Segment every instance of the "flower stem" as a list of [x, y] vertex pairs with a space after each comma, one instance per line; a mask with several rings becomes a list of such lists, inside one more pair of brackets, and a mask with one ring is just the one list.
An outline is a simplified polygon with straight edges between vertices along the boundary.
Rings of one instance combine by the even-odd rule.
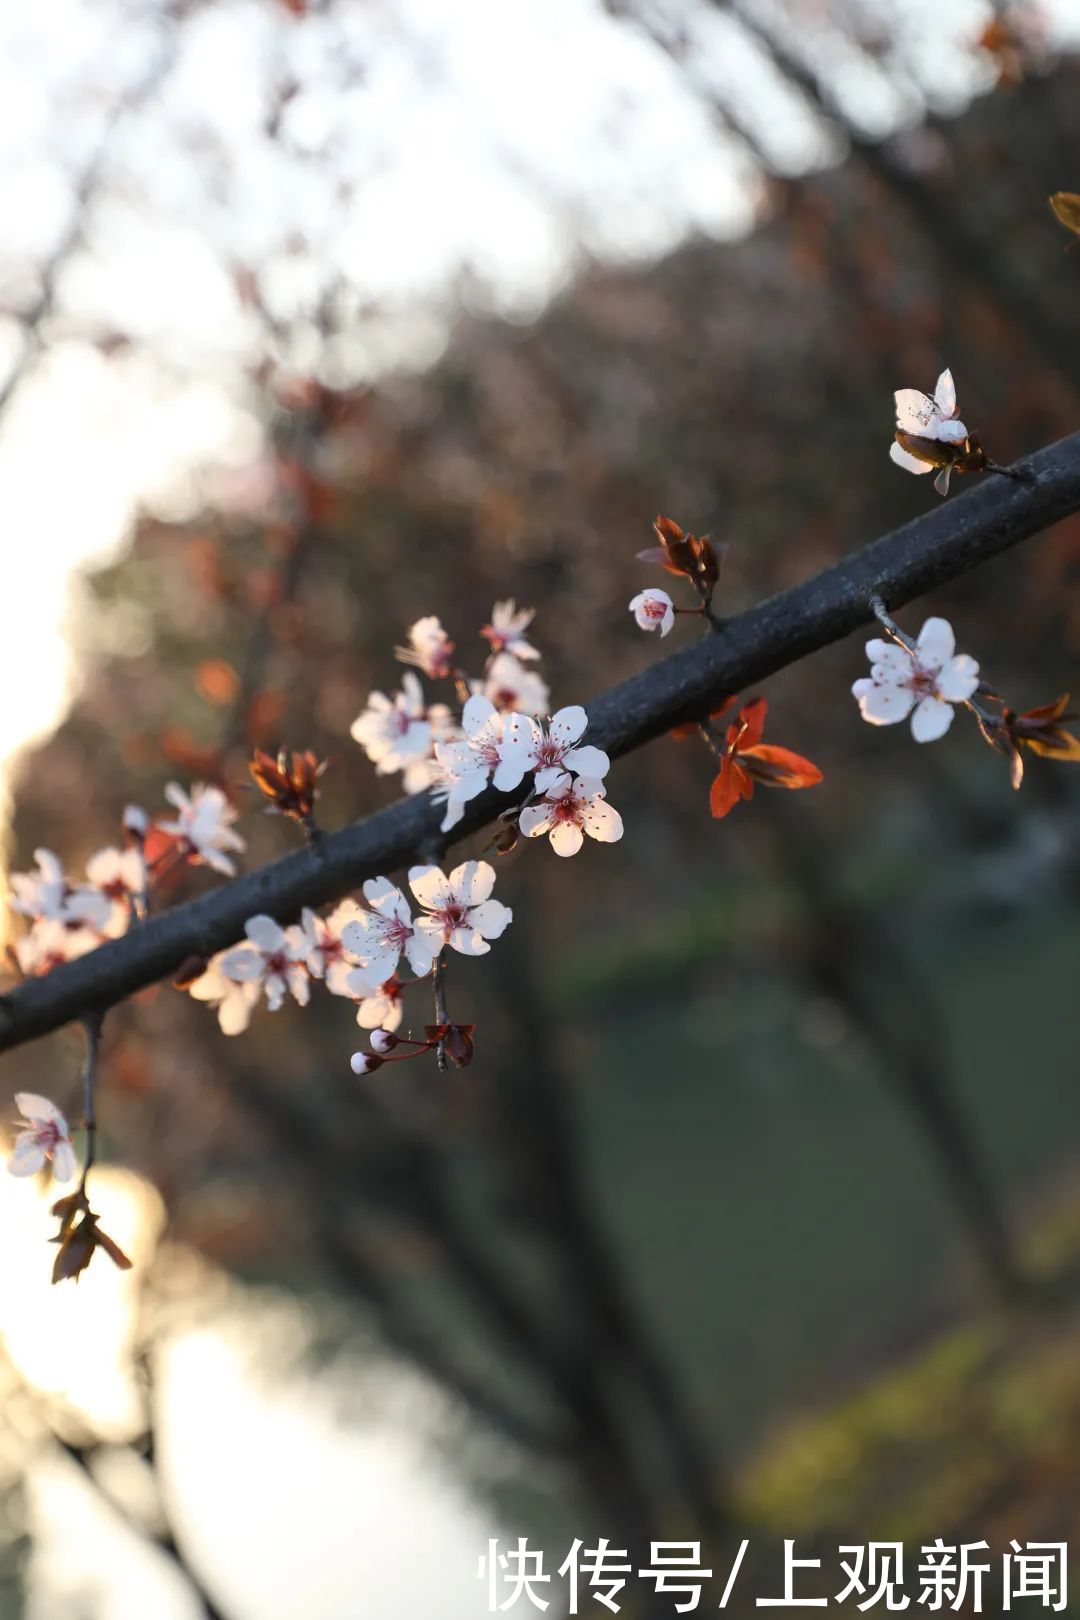
[[884, 602], [880, 595], [875, 595], [870, 598], [870, 606], [876, 618], [892, 639], [914, 656], [916, 650], [915, 643], [899, 626], [888, 613]]
[[81, 1195], [85, 1195], [87, 1177], [95, 1161], [97, 1132], [96, 1107], [96, 1082], [104, 1015], [100, 1013], [86, 1015], [82, 1022], [86, 1036], [86, 1054], [83, 1074], [84, 1118], [83, 1125], [86, 1135], [86, 1149], [79, 1190]]
[[[445, 982], [445, 953], [441, 950], [435, 961], [433, 980], [435, 1022], [438, 1027], [444, 1027], [448, 1024]], [[445, 1038], [440, 1038], [436, 1050], [438, 1069], [444, 1073], [449, 1069], [445, 1046]]]

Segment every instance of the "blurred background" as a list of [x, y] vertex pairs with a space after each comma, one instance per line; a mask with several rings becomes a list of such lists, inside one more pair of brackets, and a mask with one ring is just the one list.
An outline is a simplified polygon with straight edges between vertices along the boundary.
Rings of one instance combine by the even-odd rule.
[[[1078, 1520], [1080, 1112], [1074, 1052], [1080, 858], [1073, 773], [1032, 759], [1021, 795], [967, 722], [933, 749], [861, 724], [848, 688], [866, 664], [856, 637], [769, 682], [770, 734], [825, 770], [812, 794], [764, 795], [711, 822], [705, 750], [667, 738], [616, 767], [610, 784], [627, 836], [564, 863], [536, 844], [503, 860], [498, 885], [516, 920], [486, 962], [455, 968], [455, 1014], [479, 1023], [476, 1064], [445, 1077], [417, 1065], [355, 1079], [352, 1008], [327, 996], [224, 1039], [210, 1011], [161, 986], [108, 1018], [95, 1205], [138, 1264], [128, 1277], [97, 1261], [78, 1287], [50, 1288], [46, 1191], [0, 1182], [0, 1617], [473, 1619], [488, 1611], [477, 1557], [524, 1534], [556, 1570], [573, 1540], [699, 1539], [721, 1582], [743, 1535], [752, 1547], [729, 1613], [781, 1592], [780, 1541], [825, 1561], [805, 1592], [840, 1591], [839, 1542], [960, 1540], [1067, 1540]], [[420, 615], [436, 612], [477, 668], [494, 599], [531, 605], [553, 704], [584, 701], [661, 654], [626, 614], [655, 512], [731, 543], [717, 605], [731, 614], [829, 563], [937, 499], [888, 462], [893, 392], [954, 369], [964, 418], [1003, 462], [1074, 430], [1080, 405], [1080, 259], [1046, 205], [1051, 191], [1080, 189], [1080, 4], [830, 0], [16, 0], [0, 14], [0, 550], [5, 603], [0, 721], [7, 869], [25, 870], [42, 843], [78, 873], [132, 799], [156, 811], [166, 780], [221, 782], [243, 806], [248, 867], [295, 843], [243, 788], [252, 744], [330, 755], [320, 818], [335, 827], [394, 796], [347, 734], [369, 691], [400, 684], [391, 648]], [[907, 629], [940, 612], [1018, 709], [1048, 701], [1078, 682], [1080, 521], [1071, 520], [904, 614]], [[70, 1030], [5, 1057], [3, 1094], [40, 1089], [76, 1114], [80, 1041]], [[211, 879], [193, 871], [169, 898], [202, 893]]]

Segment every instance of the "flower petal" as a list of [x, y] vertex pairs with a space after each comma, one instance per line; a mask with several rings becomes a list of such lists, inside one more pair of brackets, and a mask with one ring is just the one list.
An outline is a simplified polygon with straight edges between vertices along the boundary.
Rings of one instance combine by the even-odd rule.
[[590, 837], [601, 842], [614, 842], [622, 838], [624, 829], [622, 819], [618, 812], [602, 798], [593, 796], [584, 815], [584, 830]]
[[440, 867], [433, 865], [411, 867], [408, 874], [409, 886], [419, 903], [429, 910], [435, 910], [450, 903], [452, 897], [450, 883]]
[[926, 668], [932, 670], [939, 670], [953, 657], [955, 650], [955, 639], [953, 629], [948, 621], [939, 617], [932, 617], [925, 622], [919, 634], [916, 644], [919, 662]]
[[911, 711], [914, 701], [913, 695], [910, 690], [894, 685], [882, 685], [869, 678], [862, 678], [853, 684], [852, 691], [858, 702], [862, 718], [871, 724], [880, 725], [892, 724], [903, 720]]
[[498, 711], [488, 698], [480, 692], [471, 696], [466, 702], [462, 711], [461, 723], [466, 734], [471, 738], [488, 722], [498, 715]]
[[583, 831], [575, 822], [561, 821], [555, 824], [551, 831], [550, 838], [551, 846], [558, 856], [567, 857], [574, 855], [581, 849], [584, 839]]
[[[418, 929], [405, 944], [404, 953], [412, 971], [418, 977], [424, 977], [431, 972], [435, 957], [442, 943], [441, 932], [436, 929], [434, 941], [430, 931], [421, 931], [418, 924]], [[380, 982], [384, 982], [390, 974], [384, 974]]]
[[949, 418], [955, 414], [957, 406], [957, 398], [955, 386], [951, 371], [948, 367], [940, 375], [935, 387], [934, 402], [943, 416]]
[[262, 951], [271, 953], [285, 950], [287, 942], [284, 931], [274, 919], [267, 915], [260, 914], [248, 919], [245, 925], [245, 933], [248, 939]]
[[264, 968], [264, 962], [258, 951], [250, 945], [240, 945], [221, 954], [219, 961], [220, 971], [230, 980], [235, 983], [253, 982], [261, 978]]
[[891, 641], [883, 639], [872, 639], [866, 643], [866, 654], [872, 666], [886, 669], [902, 676], [906, 676], [910, 673], [913, 661], [910, 653], [904, 648]]
[[918, 703], [912, 715], [911, 730], [916, 741], [923, 743], [938, 739], [946, 733], [952, 723], [954, 710], [951, 704], [931, 696]]
[[467, 908], [479, 905], [488, 899], [494, 886], [496, 873], [490, 864], [484, 861], [470, 860], [458, 866], [451, 872], [449, 882], [454, 898]]
[[579, 776], [602, 781], [610, 769], [610, 760], [606, 752], [592, 745], [586, 745], [572, 750], [565, 755], [563, 763], [566, 769]]
[[399, 887], [383, 876], [366, 881], [361, 888], [365, 899], [372, 909], [387, 917], [396, 917], [409, 922], [411, 914], [407, 902]]
[[546, 801], [539, 804], [527, 806], [521, 811], [518, 824], [521, 832], [528, 838], [542, 836], [551, 825], [551, 807]]
[[951, 702], [964, 702], [973, 695], [979, 684], [979, 665], [970, 655], [958, 655], [949, 661], [940, 671], [937, 682], [939, 695]]
[[529, 761], [524, 749], [504, 745], [500, 750], [500, 763], [496, 768], [492, 779], [493, 785], [499, 793], [512, 791], [519, 786], [529, 766]]
[[25, 1118], [36, 1123], [57, 1123], [62, 1130], [66, 1130], [66, 1122], [62, 1113], [50, 1099], [38, 1094], [22, 1092], [15, 1094], [14, 1101], [17, 1108]]
[[257, 1001], [259, 992], [258, 985], [254, 983], [236, 984], [230, 993], [221, 1002], [218, 1009], [218, 1018], [219, 1026], [224, 1034], [231, 1036], [241, 1033], [249, 1026], [252, 1012]]
[[54, 1178], [58, 1181], [65, 1182], [73, 1180], [76, 1174], [77, 1164], [73, 1146], [69, 1141], [63, 1140], [57, 1143], [52, 1153], [52, 1169]]
[[587, 728], [588, 721], [585, 709], [579, 705], [572, 705], [559, 710], [552, 718], [549, 727], [549, 736], [562, 748], [568, 748], [578, 741]]
[[34, 1139], [32, 1133], [24, 1133], [16, 1138], [7, 1166], [9, 1173], [17, 1177], [26, 1177], [36, 1174], [45, 1163], [45, 1151]]
[[511, 908], [498, 901], [490, 899], [470, 909], [468, 919], [468, 925], [488, 939], [498, 939], [512, 920], [513, 913]]

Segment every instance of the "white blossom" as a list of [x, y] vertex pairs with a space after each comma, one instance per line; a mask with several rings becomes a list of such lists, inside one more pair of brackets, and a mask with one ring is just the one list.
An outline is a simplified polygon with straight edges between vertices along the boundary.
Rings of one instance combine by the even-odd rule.
[[549, 712], [550, 692], [547, 684], [537, 672], [525, 668], [519, 660], [507, 651], [498, 654], [489, 662], [484, 681], [479, 689], [492, 703], [496, 709], [505, 712], [515, 711], [529, 715], [541, 715]]
[[402, 689], [391, 698], [380, 692], [374, 692], [369, 696], [365, 710], [351, 725], [350, 734], [364, 749], [380, 776], [402, 771], [429, 759], [432, 740], [431, 726], [420, 680], [409, 670], [403, 676]]
[[602, 780], [610, 768], [610, 760], [604, 751], [592, 745], [577, 746], [588, 725], [586, 710], [579, 705], [571, 705], [558, 710], [546, 727], [530, 716], [512, 713], [507, 719], [504, 739], [499, 750], [502, 769], [502, 781], [508, 791], [517, 785], [528, 771], [535, 771], [535, 789], [543, 794], [565, 771], [596, 780]]
[[351, 899], [344, 899], [325, 919], [307, 907], [302, 910], [301, 927], [306, 950], [305, 963], [311, 976], [324, 981], [328, 990], [337, 996], [350, 996], [352, 992], [347, 981], [355, 964], [351, 959], [342, 937], [343, 931], [347, 925], [361, 917], [362, 911], [357, 902]]
[[[894, 394], [897, 431], [919, 438], [955, 445], [963, 445], [968, 437], [968, 427], [959, 419], [956, 392], [951, 372], [947, 368], [938, 379], [933, 398], [916, 389], [901, 389]], [[925, 475], [935, 470], [934, 463], [915, 454], [895, 439], [890, 447], [890, 456], [895, 464], [916, 475]], [[950, 466], [938, 467], [935, 486], [943, 496], [948, 492]]]
[[15, 1094], [15, 1104], [28, 1124], [17, 1133], [8, 1165], [11, 1174], [20, 1177], [29, 1176], [38, 1172], [47, 1161], [51, 1161], [53, 1174], [56, 1180], [63, 1182], [72, 1180], [76, 1173], [76, 1163], [71, 1134], [64, 1114], [48, 1099], [41, 1095], [23, 1092]]
[[409, 884], [424, 913], [416, 919], [416, 930], [427, 942], [433, 958], [447, 945], [465, 955], [484, 955], [491, 949], [488, 941], [499, 937], [513, 918], [511, 908], [490, 898], [495, 880], [495, 870], [486, 862], [471, 860], [456, 867], [447, 877], [437, 865], [417, 866], [409, 870]]
[[515, 600], [511, 598], [494, 604], [490, 623], [481, 629], [480, 635], [489, 642], [493, 655], [505, 652], [520, 660], [537, 660], [541, 655], [525, 638], [524, 633], [532, 622], [535, 615], [535, 609], [517, 609]]
[[13, 948], [21, 972], [28, 977], [41, 976], [60, 964], [73, 960], [95, 949], [100, 942], [100, 934], [88, 928], [64, 923], [54, 918], [44, 917], [36, 920], [28, 932], [16, 941]]
[[435, 750], [439, 773], [432, 795], [435, 800], [447, 804], [441, 830], [448, 831], [462, 819], [465, 804], [482, 792], [491, 780], [499, 791], [510, 791], [520, 783], [525, 769], [522, 749], [508, 747], [508, 733], [516, 721], [523, 727], [533, 724], [524, 715], [501, 714], [488, 698], [479, 693], [473, 695], [465, 705], [462, 716], [462, 734], [457, 740], [437, 744]]
[[240, 980], [229, 976], [223, 969], [224, 958], [232, 952], [221, 952], [212, 957], [203, 973], [186, 987], [192, 997], [216, 1008], [220, 1027], [224, 1034], [232, 1036], [240, 1033], [248, 1027], [252, 1013], [259, 999], [260, 986], [256, 979]]
[[147, 884], [146, 864], [140, 847], [132, 847], [125, 850], [110, 847], [97, 852], [87, 863], [87, 876], [92, 887], [100, 893], [108, 904], [108, 912], [101, 930], [109, 937], [118, 937], [126, 931], [130, 922], [134, 906], [145, 893]]
[[979, 685], [979, 665], [969, 655], [955, 655], [955, 638], [951, 625], [942, 618], [929, 618], [922, 627], [913, 652], [891, 641], [875, 639], [868, 642], [866, 650], [872, 666], [870, 676], [857, 680], [852, 688], [863, 718], [870, 724], [887, 725], [903, 721], [910, 713], [912, 734], [918, 742], [927, 742], [943, 736], [953, 721], [953, 705], [967, 701]]
[[38, 868], [36, 873], [10, 875], [12, 894], [11, 905], [14, 910], [31, 918], [51, 920], [67, 927], [84, 927], [100, 932], [110, 916], [110, 902], [92, 886], [72, 886], [65, 877], [59, 858], [50, 849], [38, 848], [34, 853]]
[[365, 994], [358, 1004], [355, 1020], [359, 1026], [366, 1029], [393, 1032], [399, 1028], [403, 1019], [402, 985], [395, 975], [375, 988], [373, 992]]
[[231, 948], [214, 957], [203, 975], [189, 986], [191, 996], [218, 1006], [219, 1025], [226, 1034], [234, 1034], [247, 1027], [253, 1008], [263, 993], [270, 1011], [278, 1011], [288, 993], [302, 1006], [309, 1001], [310, 987], [306, 963], [308, 942], [300, 927], [283, 928], [271, 917], [260, 914], [249, 919], [245, 925], [246, 942]]
[[243, 851], [246, 847], [245, 841], [232, 827], [239, 814], [219, 787], [202, 784], [194, 785], [189, 795], [177, 783], [168, 783], [163, 794], [179, 813], [174, 820], [159, 822], [160, 829], [178, 839], [188, 860], [207, 865], [225, 875], [235, 875], [235, 864], [225, 851]]
[[629, 611], [633, 613], [637, 624], [644, 631], [659, 631], [662, 638], [668, 634], [674, 625], [675, 613], [673, 600], [665, 590], [650, 587], [642, 590], [629, 602]]
[[351, 994], [372, 997], [395, 973], [403, 953], [415, 975], [422, 977], [431, 971], [434, 953], [425, 938], [414, 925], [410, 906], [403, 892], [384, 876], [364, 882], [363, 893], [370, 910], [364, 910], [342, 930], [343, 943], [359, 966], [350, 973], [347, 983]]
[[416, 666], [430, 679], [444, 679], [452, 673], [452, 659], [454, 645], [437, 616], [427, 616], [416, 621], [407, 632], [408, 646], [395, 648], [395, 654], [399, 661]]
[[614, 842], [623, 836], [623, 822], [617, 811], [606, 802], [604, 783], [599, 780], [572, 776], [562, 771], [548, 786], [544, 798], [522, 810], [519, 820], [520, 831], [527, 837], [538, 837], [548, 833], [552, 848], [560, 856], [569, 857], [580, 851], [586, 834], [597, 841]]

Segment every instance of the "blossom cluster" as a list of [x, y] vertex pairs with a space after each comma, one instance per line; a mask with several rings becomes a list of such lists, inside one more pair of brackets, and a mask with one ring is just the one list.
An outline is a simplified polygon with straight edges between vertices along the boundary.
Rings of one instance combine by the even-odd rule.
[[107, 846], [89, 857], [83, 881], [67, 877], [57, 854], [43, 847], [34, 851], [37, 871], [11, 874], [11, 908], [31, 921], [29, 929], [14, 943], [13, 952], [19, 971], [26, 977], [42, 975], [61, 963], [82, 956], [106, 940], [121, 936], [145, 909], [154, 883], [179, 864], [205, 865], [229, 877], [236, 871], [230, 854], [245, 849], [245, 841], [234, 829], [237, 813], [220, 787], [198, 784], [188, 793], [173, 782], [165, 787], [165, 797], [176, 813], [153, 820], [138, 806], [128, 806], [123, 814], [124, 847]]
[[[204, 970], [185, 984], [193, 997], [216, 1008], [222, 1032], [233, 1036], [248, 1027], [254, 1006], [264, 997], [269, 1010], [277, 1011], [290, 996], [301, 1006], [308, 1004], [312, 979], [321, 981], [330, 993], [357, 1003], [356, 1019], [360, 1027], [395, 1032], [403, 1022], [402, 993], [407, 986], [429, 977], [444, 948], [469, 956], [485, 955], [513, 918], [511, 908], [491, 898], [497, 874], [487, 862], [470, 859], [446, 875], [436, 864], [411, 867], [407, 883], [418, 909], [415, 915], [406, 892], [383, 876], [366, 881], [362, 889], [365, 905], [346, 898], [325, 918], [305, 908], [300, 924], [284, 927], [267, 915], [254, 916], [245, 926], [245, 941], [212, 957]], [[412, 978], [399, 976], [403, 960]]]
[[[579, 851], [586, 835], [603, 842], [617, 841], [624, 831], [620, 815], [606, 803], [605, 779], [611, 764], [604, 750], [582, 741], [589, 721], [581, 705], [565, 706], [545, 721], [550, 691], [534, 665], [541, 655], [524, 637], [533, 620], [533, 610], [519, 610], [513, 600], [496, 603], [489, 623], [479, 632], [490, 648], [483, 677], [471, 679], [455, 663], [455, 645], [436, 616], [414, 622], [396, 656], [411, 666], [394, 696], [374, 691], [350, 731], [381, 775], [401, 772], [406, 793], [429, 790], [444, 808], [441, 830], [448, 833], [463, 820], [466, 805], [490, 787], [503, 794], [514, 793], [529, 779], [519, 807], [517, 829], [528, 838], [547, 835], [555, 852], [566, 857]], [[452, 680], [463, 702], [459, 718], [447, 703], [427, 703], [416, 669], [432, 680]]]
[[[442, 834], [461, 828], [471, 803], [490, 793], [503, 825], [490, 846], [505, 854], [518, 840], [546, 838], [561, 858], [576, 855], [587, 837], [606, 844], [622, 839], [624, 822], [607, 800], [608, 754], [588, 738], [588, 712], [578, 703], [552, 710], [539, 652], [529, 639], [534, 613], [510, 599], [496, 603], [478, 638], [485, 648], [479, 674], [463, 670], [455, 643], [437, 615], [418, 618], [394, 652], [405, 668], [396, 692], [372, 691], [350, 730], [379, 776], [399, 775], [407, 794], [428, 793], [441, 810]], [[353, 1072], [366, 1075], [386, 1064], [435, 1052], [441, 1069], [473, 1059], [475, 1026], [452, 1018], [446, 1007], [446, 953], [483, 957], [512, 921], [512, 909], [494, 898], [495, 869], [474, 857], [446, 872], [429, 858], [409, 868], [405, 886], [378, 875], [324, 915], [305, 908], [298, 923], [259, 913], [246, 920], [243, 939], [186, 967], [177, 985], [215, 1010], [221, 1031], [232, 1036], [247, 1028], [257, 1005], [308, 1004], [314, 981], [355, 1007], [356, 1022], [370, 1034], [368, 1049], [352, 1054]], [[246, 843], [236, 828], [238, 812], [219, 785], [169, 783], [164, 791], [169, 810], [155, 817], [132, 805], [123, 814], [123, 842], [92, 854], [82, 878], [71, 879], [52, 850], [35, 850], [36, 870], [11, 876], [11, 905], [28, 923], [11, 954], [21, 975], [38, 976], [125, 933], [147, 915], [166, 876], [197, 865], [229, 878]], [[973, 713], [983, 739], [1007, 759], [1014, 787], [1023, 779], [1023, 753], [1080, 762], [1080, 741], [1067, 729], [1069, 696], [1018, 713], [987, 683], [978, 661], [959, 652], [949, 621], [932, 616], [913, 640], [875, 596], [868, 605], [886, 633], [867, 642], [870, 671], [851, 687], [862, 717], [876, 727], [908, 722], [919, 744], [943, 738], [961, 706]], [[822, 781], [822, 770], [802, 755], [763, 740], [768, 702], [732, 694], [712, 713], [683, 715], [673, 734], [699, 736], [715, 758], [709, 801], [713, 817], [724, 818], [760, 786], [802, 790]], [[931, 397], [911, 388], [897, 391], [892, 461], [914, 474], [937, 470], [936, 487], [945, 496], [952, 473], [988, 471], [1023, 480], [1025, 472], [990, 462], [977, 435], [961, 420], [952, 375], [944, 370]], [[629, 609], [640, 629], [667, 637], [680, 614], [695, 617], [706, 635], [725, 634], [713, 605], [725, 547], [662, 516], [653, 524], [657, 545], [638, 554], [691, 588], [694, 606], [677, 605], [667, 591], [649, 586], [631, 598]], [[93, 1073], [100, 1027], [88, 1019], [87, 1152], [78, 1190], [53, 1208], [61, 1223], [54, 1277], [79, 1275], [98, 1246], [127, 1265], [87, 1202], [85, 1183], [93, 1158]], [[256, 751], [248, 770], [268, 809], [288, 817], [316, 841], [315, 803], [325, 766], [312, 751]], [[72, 1135], [63, 1113], [45, 1097], [20, 1092], [15, 1099], [24, 1118], [8, 1166], [23, 1176], [50, 1164], [59, 1181], [77, 1174]], [[405, 995], [420, 984], [433, 996], [433, 1021], [406, 1028]], [[447, 687], [432, 699], [423, 682]]]

